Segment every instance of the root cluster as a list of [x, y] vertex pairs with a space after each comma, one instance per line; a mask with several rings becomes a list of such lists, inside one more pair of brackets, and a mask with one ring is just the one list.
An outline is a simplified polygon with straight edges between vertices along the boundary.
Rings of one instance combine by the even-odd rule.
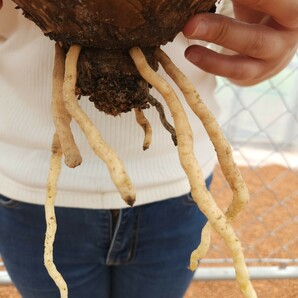
[[[173, 117], [174, 127], [165, 119], [162, 105], [149, 95], [148, 102], [157, 108], [163, 125], [171, 133], [173, 141], [177, 146], [181, 164], [189, 180], [192, 195], [199, 208], [208, 217], [208, 222], [203, 230], [201, 244], [191, 255], [189, 268], [194, 271], [198, 264], [198, 260], [205, 256], [209, 248], [212, 228], [221, 236], [230, 250], [234, 263], [236, 279], [245, 298], [257, 298], [256, 293], [250, 281], [240, 241], [232, 228], [231, 223], [248, 202], [248, 192], [239, 170], [234, 162], [231, 149], [214, 117], [203, 102], [194, 87], [181, 71], [177, 68], [163, 51], [158, 49], [155, 54], [158, 61], [184, 94], [185, 99], [193, 111], [202, 122], [215, 148], [221, 168], [233, 192], [233, 200], [225, 213], [218, 207], [213, 197], [206, 187], [203, 175], [193, 151], [193, 140], [192, 131], [184, 109], [172, 87], [149, 66], [141, 49], [136, 47], [131, 49], [129, 53], [143, 79], [155, 88], [163, 97]], [[70, 167], [77, 166], [83, 161], [76, 145], [70, 129], [69, 124], [72, 118], [79, 124], [95, 154], [106, 163], [112, 179], [122, 198], [128, 205], [132, 206], [135, 200], [135, 190], [122, 162], [112, 148], [105, 143], [98, 130], [80, 107], [75, 94], [75, 87], [77, 79], [77, 62], [81, 47], [77, 45], [71, 46], [65, 58], [64, 51], [56, 43], [55, 65], [53, 75], [53, 88], [52, 111], [56, 131], [53, 139], [52, 156], [47, 186], [46, 215], [47, 227], [45, 245], [45, 263], [50, 275], [60, 289], [61, 297], [67, 297], [67, 285], [53, 263], [53, 245], [56, 229], [54, 206], [57, 189], [57, 182], [61, 167], [62, 153], [65, 159], [65, 163]], [[148, 149], [151, 142], [152, 130], [150, 124], [141, 109], [134, 108], [137, 123], [143, 128], [145, 135], [143, 145], [144, 150]]]

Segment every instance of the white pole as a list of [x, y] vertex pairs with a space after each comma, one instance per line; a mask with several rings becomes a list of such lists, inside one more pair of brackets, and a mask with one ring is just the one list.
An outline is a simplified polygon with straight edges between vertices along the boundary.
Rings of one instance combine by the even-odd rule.
[[0, 271], [0, 285], [2, 285], [11, 284], [11, 280], [9, 276], [6, 271]]
[[[298, 266], [288, 266], [284, 267], [276, 266], [249, 266], [248, 269], [250, 276], [252, 280], [277, 279], [291, 279], [298, 278]], [[194, 280], [208, 281], [215, 280], [235, 280], [235, 272], [233, 267], [199, 267], [196, 271], [194, 275]]]

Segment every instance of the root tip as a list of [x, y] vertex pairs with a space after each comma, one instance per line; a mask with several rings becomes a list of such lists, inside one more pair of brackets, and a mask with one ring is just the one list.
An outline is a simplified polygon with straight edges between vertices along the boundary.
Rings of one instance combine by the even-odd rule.
[[174, 136], [173, 135], [172, 140], [174, 144], [174, 146], [177, 146], [178, 144], [176, 136]]
[[198, 262], [190, 261], [190, 265], [188, 267], [189, 270], [193, 272], [197, 269], [198, 265]]
[[135, 202], [135, 198], [129, 197], [125, 199], [125, 201], [128, 205], [132, 207], [133, 206]]
[[70, 157], [66, 156], [64, 161], [66, 165], [70, 168], [74, 168], [80, 165], [81, 165], [82, 161], [82, 160], [81, 156], [75, 157]]

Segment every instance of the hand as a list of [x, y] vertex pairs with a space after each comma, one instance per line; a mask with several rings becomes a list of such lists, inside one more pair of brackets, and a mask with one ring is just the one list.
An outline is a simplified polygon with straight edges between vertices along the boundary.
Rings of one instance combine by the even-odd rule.
[[186, 37], [190, 39], [197, 39], [213, 43], [224, 47], [233, 51], [234, 55], [227, 55], [215, 52], [202, 46], [193, 45], [186, 49], [185, 54], [186, 58], [205, 71], [216, 75], [223, 76], [240, 85], [253, 85], [269, 78], [273, 76], [286, 67], [296, 52], [298, 44], [298, 0], [233, 0], [235, 20], [218, 14], [199, 14], [190, 19], [184, 28], [183, 32]]

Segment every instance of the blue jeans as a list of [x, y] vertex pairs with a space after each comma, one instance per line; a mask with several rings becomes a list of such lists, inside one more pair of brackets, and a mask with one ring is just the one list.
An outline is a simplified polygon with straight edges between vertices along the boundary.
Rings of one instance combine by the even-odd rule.
[[[187, 269], [191, 252], [199, 244], [201, 231], [207, 219], [199, 210], [189, 194], [183, 196], [132, 208], [120, 209], [116, 221], [111, 210], [98, 210], [67, 208], [56, 208], [58, 227], [54, 248], [54, 259], [56, 265], [68, 284], [70, 298], [182, 298], [193, 276], [192, 272]], [[14, 284], [24, 298], [51, 298], [60, 297], [57, 288], [49, 276], [43, 264], [43, 247], [45, 231], [45, 218], [43, 206], [22, 203], [0, 196], [0, 251], [7, 270]], [[210, 176], [208, 183], [212, 180]]]

